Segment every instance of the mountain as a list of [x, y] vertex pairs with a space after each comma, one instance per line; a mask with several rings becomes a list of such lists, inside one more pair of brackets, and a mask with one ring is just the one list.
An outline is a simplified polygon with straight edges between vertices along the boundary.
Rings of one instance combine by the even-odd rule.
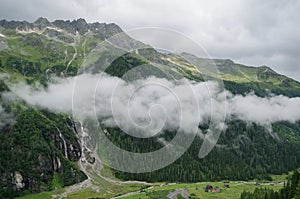
[[[1, 133], [0, 170], [0, 197], [3, 198], [49, 190], [74, 184], [87, 179], [86, 175], [76, 163], [86, 154], [80, 140], [81, 123], [68, 115], [54, 111], [34, 108], [21, 99], [15, 100], [8, 100], [10, 90], [9, 85], [22, 80], [36, 89], [45, 88], [54, 81], [56, 77], [66, 77], [75, 76], [84, 72], [97, 73], [104, 70], [108, 74], [130, 80], [144, 78], [152, 75], [168, 79], [179, 79], [183, 77], [198, 82], [222, 78], [225, 88], [235, 94], [245, 95], [252, 92], [257, 96], [268, 97], [273, 94], [282, 95], [290, 97], [300, 97], [300, 83], [288, 77], [277, 73], [267, 66], [253, 67], [235, 63], [231, 60], [225, 59], [212, 59], [200, 58], [192, 54], [184, 53], [180, 55], [160, 52], [150, 46], [129, 37], [116, 24], [96, 23], [88, 23], [83, 19], [70, 21], [58, 20], [51, 22], [44, 18], [39, 18], [33, 23], [25, 22], [0, 20], [0, 118], [7, 122], [0, 122]], [[160, 170], [154, 172], [134, 174], [112, 170], [116, 177], [126, 180], [185, 182], [210, 181], [227, 179], [231, 180], [270, 179], [269, 174], [279, 174], [300, 167], [300, 122], [290, 123], [285, 121], [272, 123], [273, 135], [266, 127], [237, 119], [228, 121], [226, 132], [221, 135], [216, 148], [204, 159], [198, 159], [198, 152], [203, 140], [197, 137], [185, 154], [172, 164]], [[107, 128], [111, 140], [117, 145], [131, 152], [150, 151], [162, 147], [162, 143], [154, 139], [143, 139], [131, 137], [117, 128]], [[124, 75], [128, 71], [134, 69], [138, 66], [144, 64], [148, 66], [142, 70], [135, 69], [130, 77]], [[162, 135], [165, 140], [171, 140], [174, 136], [174, 132], [166, 132]], [[221, 72], [217, 75], [209, 70], [214, 66]], [[203, 132], [207, 131], [207, 126], [198, 126]], [[92, 165], [94, 161], [92, 156], [88, 163]], [[194, 64], [200, 69], [196, 71]]]
[[[227, 59], [214, 59], [213, 62], [208, 59], [199, 58], [191, 54], [183, 53], [182, 56], [186, 58], [190, 61], [206, 71], [209, 71], [208, 68], [211, 67], [212, 63], [217, 67], [221, 77], [224, 82], [226, 88], [230, 90], [234, 93], [246, 93], [252, 91], [259, 96], [265, 96], [268, 92], [272, 92], [274, 94], [281, 94], [292, 97], [299, 96], [300, 92], [299, 82], [283, 75], [280, 75], [270, 68], [266, 66], [254, 67], [235, 63], [231, 60]], [[238, 88], [233, 88], [237, 85]]]

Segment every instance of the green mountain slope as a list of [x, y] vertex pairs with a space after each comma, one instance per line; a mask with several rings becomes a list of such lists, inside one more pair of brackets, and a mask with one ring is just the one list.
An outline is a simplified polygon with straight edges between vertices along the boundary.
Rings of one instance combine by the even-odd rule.
[[226, 59], [215, 59], [212, 61], [207, 59], [199, 58], [190, 54], [184, 53], [181, 55], [190, 61], [204, 71], [208, 71], [206, 75], [210, 76], [214, 76], [214, 74], [209, 74], [209, 68], [212, 67], [212, 63], [215, 64], [219, 71], [219, 74], [223, 80], [226, 88], [234, 93], [238, 93], [240, 94], [247, 93], [253, 91], [260, 96], [264, 96], [271, 92], [271, 93], [276, 94], [281, 94], [292, 97], [300, 96], [300, 83], [294, 80], [283, 75], [278, 74], [270, 68], [266, 66], [255, 67], [247, 66], [241, 64], [237, 64], [230, 60]]
[[[75, 121], [64, 114], [31, 108], [22, 101], [13, 102], [5, 100], [3, 96], [8, 91], [7, 82], [15, 82], [23, 80], [34, 87], [46, 86], [53, 81], [54, 76], [74, 76], [84, 71], [95, 73], [103, 70], [102, 66], [107, 62], [108, 66], [105, 70], [108, 74], [129, 79], [138, 79], [153, 75], [170, 79], [177, 79], [183, 77], [196, 81], [219, 78], [216, 74], [210, 72], [211, 64], [216, 65], [226, 88], [235, 94], [245, 94], [253, 91], [256, 95], [267, 96], [271, 93], [284, 95], [292, 97], [300, 96], [300, 83], [280, 74], [265, 66], [259, 67], [251, 67], [237, 64], [230, 60], [210, 60], [201, 58], [185, 53], [181, 55], [162, 53], [125, 35], [124, 34], [118, 47], [106, 40], [123, 31], [115, 24], [95, 23], [87, 23], [82, 19], [71, 21], [58, 20], [51, 22], [44, 18], [40, 18], [34, 23], [0, 20], [0, 73], [8, 74], [9, 78], [0, 76], [0, 104], [6, 114], [11, 114], [16, 118], [15, 122], [0, 126], [1, 149], [0, 154], [0, 197], [8, 197], [54, 189], [56, 187], [71, 185], [86, 179], [84, 173], [80, 171], [76, 163], [81, 158], [82, 148], [79, 143]], [[280, 174], [300, 166], [300, 122], [293, 124], [283, 122], [273, 123], [273, 131], [279, 136], [275, 139], [266, 128], [236, 120], [228, 122], [228, 128], [221, 137], [216, 148], [204, 159], [199, 159], [197, 155], [202, 142], [200, 138], [196, 139], [188, 151], [179, 159], [171, 165], [161, 170], [143, 174], [135, 174], [113, 171], [116, 176], [122, 179], [129, 180], [187, 182], [228, 179], [233, 180], [246, 180], [256, 178], [269, 178], [269, 173]], [[149, 151], [162, 147], [161, 143], [154, 140], [142, 140], [129, 136], [118, 129], [108, 129], [112, 141], [123, 148], [132, 151], [140, 151], [142, 146], [142, 150]], [[128, 52], [124, 51], [123, 46], [141, 46], [139, 50]], [[161, 136], [167, 140], [173, 138], [173, 132], [167, 132]], [[146, 69], [138, 70], [138, 65], [147, 65]], [[124, 76], [127, 72], [136, 68], [130, 76]], [[199, 127], [205, 132], [206, 126]], [[99, 45], [107, 51], [99, 50]]]

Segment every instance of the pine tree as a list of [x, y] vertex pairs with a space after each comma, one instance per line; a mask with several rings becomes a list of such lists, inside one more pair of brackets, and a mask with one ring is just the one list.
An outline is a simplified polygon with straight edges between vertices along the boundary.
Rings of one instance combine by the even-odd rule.
[[300, 199], [300, 182], [299, 180], [296, 190], [295, 195], [295, 199]]
[[300, 175], [298, 171], [297, 170], [293, 173], [291, 181], [291, 186], [290, 191], [289, 198], [293, 198], [295, 195], [296, 190], [299, 180]]

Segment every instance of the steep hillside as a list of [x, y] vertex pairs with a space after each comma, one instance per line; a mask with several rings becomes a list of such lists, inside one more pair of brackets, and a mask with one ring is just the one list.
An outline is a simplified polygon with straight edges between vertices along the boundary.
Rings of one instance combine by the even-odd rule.
[[[103, 71], [111, 75], [130, 80], [144, 78], [151, 75], [169, 79], [179, 79], [183, 77], [197, 82], [209, 79], [214, 80], [221, 77], [226, 88], [234, 94], [244, 95], [252, 91], [259, 96], [268, 96], [272, 93], [293, 97], [300, 96], [300, 83], [283, 75], [278, 74], [267, 66], [253, 67], [237, 64], [230, 60], [223, 60], [219, 59], [209, 60], [186, 53], [180, 55], [169, 53], [161, 53], [151, 47], [129, 37], [116, 24], [94, 23], [88, 23], [83, 19], [71, 21], [58, 20], [51, 22], [44, 18], [39, 18], [35, 23], [0, 20], [0, 111], [1, 115], [0, 132], [1, 147], [0, 156], [0, 197], [9, 197], [48, 190], [77, 183], [87, 178], [76, 163], [81, 157], [83, 149], [79, 141], [77, 122], [70, 116], [50, 110], [41, 110], [30, 106], [20, 99], [12, 101], [9, 97], [9, 85], [21, 81], [25, 82], [34, 88], [46, 88], [58, 77], [64, 78], [70, 76], [75, 76], [84, 72], [96, 73]], [[190, 182], [213, 180], [247, 180], [255, 178], [270, 179], [269, 173], [280, 174], [300, 166], [300, 123], [277, 122], [272, 124], [272, 132], [266, 127], [239, 120], [227, 121], [228, 128], [221, 136], [217, 146], [205, 159], [198, 159], [199, 146], [204, 142], [200, 137], [196, 138], [189, 150], [179, 159], [172, 164], [158, 171], [141, 174], [132, 174], [113, 170], [116, 177], [127, 180]], [[162, 147], [162, 143], [158, 141], [157, 137], [150, 139], [135, 138], [126, 134], [117, 128], [107, 128], [109, 139], [119, 146], [129, 151], [138, 152], [145, 152], [154, 150]], [[168, 141], [174, 137], [174, 132], [164, 132], [160, 137]], [[210, 73], [212, 64], [218, 68], [220, 74]], [[203, 125], [199, 127], [203, 132], [207, 131], [207, 126]], [[110, 39], [116, 35], [122, 35], [114, 40]], [[139, 69], [139, 65], [147, 65], [147, 67]], [[128, 71], [132, 72], [130, 77], [125, 75]]]
[[216, 77], [216, 74], [209, 73], [209, 68], [213, 67], [212, 64], [216, 65], [219, 71], [219, 74], [223, 80], [226, 88], [232, 92], [241, 94], [246, 93], [253, 91], [260, 96], [265, 96], [270, 93], [277, 94], [281, 94], [292, 97], [300, 96], [300, 83], [288, 77], [279, 74], [274, 71], [270, 68], [266, 66], [254, 67], [235, 63], [231, 60], [227, 59], [214, 59], [214, 60], [199, 58], [193, 55], [186, 53], [182, 53], [182, 56], [188, 60], [193, 64], [204, 71], [204, 75]]

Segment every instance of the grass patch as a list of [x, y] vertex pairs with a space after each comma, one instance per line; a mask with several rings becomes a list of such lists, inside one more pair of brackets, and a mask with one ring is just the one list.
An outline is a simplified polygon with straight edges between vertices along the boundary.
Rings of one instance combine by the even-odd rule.
[[[273, 183], [264, 184], [257, 186], [252, 182], [245, 183], [241, 182], [229, 182], [230, 188], [223, 188], [224, 183], [220, 182], [206, 183], [208, 182], [201, 182], [203, 183], [185, 184], [179, 184], [169, 185], [154, 187], [153, 189], [149, 189], [144, 192], [138, 194], [126, 196], [122, 197], [122, 199], [135, 199], [139, 198], [144, 199], [151, 199], [152, 195], [159, 191], [160, 194], [164, 193], [166, 197], [168, 193], [169, 193], [175, 189], [186, 189], [190, 195], [192, 194], [199, 198], [204, 199], [237, 199], [241, 196], [240, 195], [244, 190], [253, 192], [256, 187], [263, 188], [267, 188], [275, 190], [278, 190], [284, 186], [282, 184], [278, 184], [270, 185]], [[220, 193], [205, 192], [205, 191], [204, 187], [208, 184], [210, 184], [215, 187], [217, 186], [220, 187]]]

